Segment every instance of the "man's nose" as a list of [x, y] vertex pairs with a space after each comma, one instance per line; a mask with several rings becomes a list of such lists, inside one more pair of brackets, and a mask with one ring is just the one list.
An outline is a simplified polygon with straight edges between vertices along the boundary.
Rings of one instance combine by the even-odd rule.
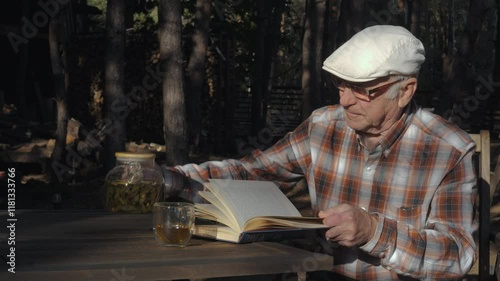
[[340, 92], [340, 99], [339, 101], [340, 105], [344, 106], [344, 107], [352, 105], [356, 103], [357, 102], [357, 98], [353, 95], [352, 90], [348, 87], [346, 87], [343, 92]]

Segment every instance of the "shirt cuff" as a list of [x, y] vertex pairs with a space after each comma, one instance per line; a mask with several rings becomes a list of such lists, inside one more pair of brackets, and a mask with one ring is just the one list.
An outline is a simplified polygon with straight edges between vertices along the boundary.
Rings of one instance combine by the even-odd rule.
[[371, 239], [368, 242], [358, 248], [368, 253], [372, 252], [375, 247], [378, 243], [380, 239], [382, 232], [384, 223], [384, 219], [379, 214], [375, 214], [377, 217], [377, 222], [378, 220], [377, 227], [375, 233]]
[[174, 169], [165, 165], [162, 166], [162, 171], [164, 179], [164, 187], [165, 195], [175, 196], [176, 195], [183, 189], [184, 185], [184, 177], [181, 175]]

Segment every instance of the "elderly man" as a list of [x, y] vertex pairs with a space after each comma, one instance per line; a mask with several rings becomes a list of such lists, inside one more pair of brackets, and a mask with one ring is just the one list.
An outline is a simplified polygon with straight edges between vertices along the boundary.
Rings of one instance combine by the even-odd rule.
[[262, 151], [256, 150], [240, 160], [211, 161], [198, 165], [193, 164], [164, 168], [167, 185], [186, 177], [196, 181], [205, 181], [209, 178], [222, 178], [271, 180], [282, 186], [292, 185], [302, 179], [306, 179], [313, 208], [330, 228], [325, 233], [325, 238], [341, 246], [333, 249], [334, 261], [332, 276], [362, 280], [427, 279], [448, 279], [463, 276], [475, 261], [475, 243], [472, 235], [478, 228], [474, 207], [477, 191], [472, 161], [475, 145], [465, 132], [439, 117], [419, 107], [411, 100], [417, 88], [417, 75], [425, 58], [423, 44], [403, 27], [381, 25], [366, 28], [355, 35], [325, 60], [323, 69], [332, 74], [331, 79], [339, 90], [340, 104], [316, 109], [308, 119], [269, 149]]

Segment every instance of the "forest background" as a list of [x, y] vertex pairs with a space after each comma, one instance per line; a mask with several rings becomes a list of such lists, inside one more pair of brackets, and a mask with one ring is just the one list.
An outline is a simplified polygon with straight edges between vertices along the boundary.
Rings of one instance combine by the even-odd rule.
[[[500, 74], [498, 28], [498, 1], [424, 0], [304, 0], [249, 1], [239, 0], [21, 0], [2, 4], [10, 7], [1, 9], [1, 48], [3, 73], [0, 77], [0, 140], [3, 154], [14, 151], [23, 143], [33, 143], [40, 139], [52, 139], [45, 147], [46, 168], [42, 168], [52, 183], [74, 182], [77, 175], [88, 176], [89, 166], [95, 173], [91, 177], [101, 177], [115, 164], [114, 152], [125, 151], [131, 142], [159, 147], [157, 161], [170, 165], [207, 160], [211, 157], [239, 157], [256, 148], [265, 149], [305, 119], [316, 108], [338, 102], [338, 93], [330, 82], [329, 74], [321, 70], [323, 60], [354, 34], [367, 26], [385, 24], [404, 26], [422, 41], [426, 49], [426, 61], [422, 68], [415, 100], [420, 104], [472, 133], [486, 128], [497, 139], [500, 132]], [[78, 124], [74, 140], [68, 137], [72, 132], [74, 123]], [[2, 169], [13, 164], [3, 160]]]

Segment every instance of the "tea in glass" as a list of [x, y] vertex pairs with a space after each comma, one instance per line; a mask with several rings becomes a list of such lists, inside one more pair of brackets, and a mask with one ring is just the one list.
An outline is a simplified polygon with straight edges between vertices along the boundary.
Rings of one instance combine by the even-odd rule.
[[153, 207], [153, 225], [155, 238], [162, 246], [170, 246], [183, 247], [187, 245], [192, 235], [194, 225], [195, 215], [194, 204], [183, 202], [156, 202]]

